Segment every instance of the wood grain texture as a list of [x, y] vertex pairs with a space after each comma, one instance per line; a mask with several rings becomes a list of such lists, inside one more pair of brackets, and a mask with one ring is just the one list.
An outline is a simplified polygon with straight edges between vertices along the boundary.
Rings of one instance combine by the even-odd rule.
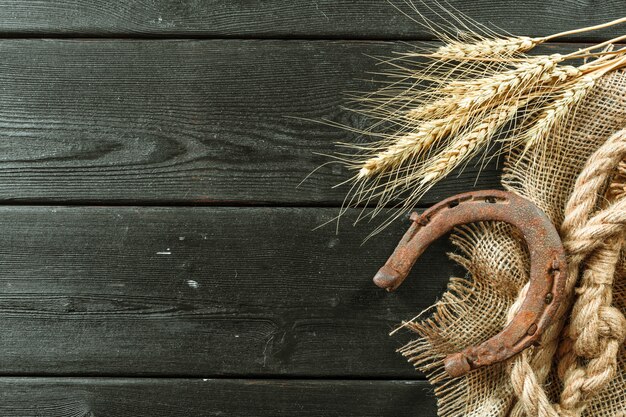
[[[339, 206], [349, 187], [331, 188], [349, 177], [347, 170], [335, 164], [321, 168], [298, 188], [300, 181], [330, 158], [315, 153], [333, 153], [335, 141], [355, 141], [354, 135], [307, 120], [329, 120], [357, 127], [365, 125], [363, 119], [341, 109], [343, 91], [353, 90], [370, 91], [376, 86], [363, 76], [376, 69], [374, 60], [367, 55], [388, 55], [407, 46], [386, 42], [221, 40], [217, 41], [1, 40], [0, 85], [0, 202], [59, 204], [73, 203], [140, 204], [203, 204], [324, 205]], [[463, 191], [497, 187], [498, 175], [495, 162], [483, 167], [470, 163], [462, 176], [452, 175], [421, 201], [427, 206], [445, 197]], [[560, 46], [541, 50], [560, 51], [577, 46]]]
[[117, 379], [103, 378], [93, 379], [71, 378], [0, 378], [0, 411], [3, 417], [185, 417], [209, 416], [248, 417], [327, 417], [341, 416], [346, 417], [436, 417], [435, 399], [430, 388], [423, 381], [261, 380], [167, 379]]
[[[32, 0], [1, 0], [0, 5], [0, 33], [15, 36], [33, 35], [68, 36], [178, 36], [295, 38], [430, 39], [431, 34], [383, 0], [363, 0], [356, 2], [348, 0], [274, 0], [270, 1], [250, 0], [175, 1], [161, 0], [117, 0], [113, 1], [79, 0], [50, 1]], [[623, 16], [624, 0], [591, 1], [587, 0], [526, 0], [522, 2], [511, 0], [447, 0], [449, 6], [484, 24], [521, 35], [539, 36], [604, 22]], [[440, 10], [428, 10], [435, 2], [414, 1], [420, 12], [436, 24], [449, 24], [453, 20]], [[615, 29], [571, 38], [579, 40], [605, 39], [620, 32]], [[417, 13], [404, 4], [404, 0], [391, 0], [394, 4], [412, 17], [417, 17]]]
[[444, 254], [451, 248], [444, 238], [422, 256], [406, 283], [394, 294], [376, 288], [371, 281], [408, 227], [408, 222], [398, 222], [361, 247], [369, 227], [350, 227], [355, 213], [350, 213], [338, 236], [333, 227], [311, 230], [336, 215], [337, 209], [302, 208], [10, 207], [0, 207], [0, 335], [0, 373], [7, 375], [79, 375], [262, 376], [416, 378], [422, 377], [394, 350], [410, 339], [408, 332], [392, 338], [387, 333], [403, 320], [409, 319], [434, 302], [443, 292], [455, 266]]

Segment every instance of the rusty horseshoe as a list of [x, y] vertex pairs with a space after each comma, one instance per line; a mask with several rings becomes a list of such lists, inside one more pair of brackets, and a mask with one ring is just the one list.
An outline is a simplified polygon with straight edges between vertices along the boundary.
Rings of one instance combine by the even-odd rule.
[[445, 371], [452, 377], [462, 376], [473, 369], [503, 361], [536, 343], [554, 316], [563, 298], [567, 267], [563, 246], [557, 231], [543, 211], [528, 200], [510, 192], [488, 190], [460, 194], [442, 201], [427, 210], [421, 215], [415, 212], [411, 214], [412, 224], [385, 265], [380, 269], [374, 278], [375, 284], [389, 291], [395, 290], [405, 279], [416, 261], [430, 244], [459, 225], [479, 221], [503, 221], [516, 227], [527, 244], [530, 256], [530, 276], [528, 292], [517, 314], [500, 333], [480, 344], [449, 355], [444, 360]]

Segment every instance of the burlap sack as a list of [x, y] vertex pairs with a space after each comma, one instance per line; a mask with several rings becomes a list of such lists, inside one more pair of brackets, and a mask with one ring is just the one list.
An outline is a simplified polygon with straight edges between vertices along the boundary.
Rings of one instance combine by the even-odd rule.
[[[511, 415], [518, 400], [511, 384], [510, 363], [494, 365], [476, 370], [464, 377], [451, 380], [446, 378], [441, 364], [444, 356], [483, 341], [499, 332], [506, 323], [508, 313], [528, 278], [529, 261], [525, 246], [516, 236], [516, 231], [503, 223], [482, 223], [459, 228], [451, 237], [459, 252], [450, 256], [468, 270], [468, 275], [463, 278], [451, 278], [447, 291], [434, 307], [434, 314], [428, 319], [409, 323], [408, 327], [417, 333], [418, 338], [400, 350], [418, 369], [427, 373], [430, 381], [436, 385], [440, 417], [490, 417]], [[502, 177], [502, 186], [531, 200], [544, 210], [558, 228], [563, 220], [564, 208], [576, 180], [589, 156], [614, 133], [626, 127], [626, 72], [617, 72], [604, 77], [585, 101], [569, 119], [566, 127], [552, 137], [548, 149], [531, 151], [523, 156], [510, 155]], [[617, 375], [608, 386], [592, 399], [583, 415], [598, 417], [626, 416], [626, 352], [622, 344]], [[621, 266], [616, 273], [613, 304], [626, 313], [626, 261], [622, 253]], [[562, 387], [554, 371], [546, 379], [543, 385], [551, 400], [557, 403]]]

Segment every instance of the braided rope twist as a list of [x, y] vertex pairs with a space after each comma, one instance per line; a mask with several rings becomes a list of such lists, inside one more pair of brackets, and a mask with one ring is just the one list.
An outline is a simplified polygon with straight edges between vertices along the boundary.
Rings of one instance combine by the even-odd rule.
[[[519, 400], [512, 408], [510, 415], [514, 417], [528, 416], [549, 417], [577, 417], [582, 414], [590, 398], [604, 387], [615, 376], [617, 355], [626, 334], [626, 321], [620, 311], [611, 306], [613, 280], [626, 229], [626, 199], [621, 198], [594, 215], [600, 197], [613, 172], [626, 157], [626, 130], [622, 130], [609, 138], [590, 158], [577, 180], [565, 210], [565, 216], [561, 229], [564, 246], [568, 254], [568, 278], [565, 286], [566, 294], [571, 294], [578, 279], [582, 261], [586, 263], [572, 314], [570, 326], [565, 331], [566, 337], [558, 344], [569, 303], [565, 303], [558, 315], [559, 319], [546, 329], [541, 342], [542, 348], [533, 352], [527, 351], [513, 359], [510, 374], [513, 389]], [[565, 382], [559, 405], [552, 404], [543, 387], [558, 347], [560, 360], [558, 365], [559, 375]], [[511, 307], [509, 317], [518, 309], [524, 294], [520, 294], [518, 301]]]

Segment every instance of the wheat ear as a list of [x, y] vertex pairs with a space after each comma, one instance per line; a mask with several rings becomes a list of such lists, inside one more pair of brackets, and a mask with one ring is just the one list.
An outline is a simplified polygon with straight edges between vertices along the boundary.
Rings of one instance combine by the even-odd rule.
[[512, 138], [514, 145], [524, 144], [524, 151], [540, 144], [545, 144], [551, 134], [555, 132], [559, 127], [577, 107], [595, 86], [597, 80], [608, 71], [618, 68], [626, 63], [626, 57], [617, 56], [613, 58], [605, 59], [602, 57], [594, 62], [589, 63], [582, 66], [578, 69], [580, 75], [572, 81], [563, 85], [562, 90], [552, 102], [542, 109], [538, 117], [532, 120], [532, 125], [524, 134], [521, 138]]
[[513, 119], [519, 109], [523, 105], [522, 101], [502, 106], [494, 110], [481, 121], [465, 133], [456, 138], [447, 148], [428, 163], [423, 173], [423, 177], [421, 181], [421, 188], [426, 187], [444, 177], [469, 158], [473, 156], [483, 145], [487, 144], [500, 128]]
[[415, 132], [402, 135], [392, 139], [393, 143], [373, 157], [366, 160], [362, 165], [359, 171], [358, 178], [365, 178], [404, 166], [406, 162], [417, 158], [425, 152], [429, 150], [434, 143], [446, 137], [456, 134], [469, 120], [471, 114], [467, 113], [463, 115], [454, 114], [444, 118], [424, 121]]
[[[439, 95], [443, 97], [405, 111], [406, 118], [416, 120], [432, 117], [442, 117], [458, 111], [479, 105], [488, 101], [493, 101], [500, 97], [510, 95], [515, 87], [532, 80], [537, 87], [548, 85], [554, 86], [575, 78], [581, 75], [582, 71], [573, 66], [559, 64], [546, 58], [546, 62], [521, 65], [517, 68], [506, 73], [496, 74], [488, 78], [482, 78], [478, 80], [454, 81], [439, 90]], [[529, 71], [525, 76], [524, 71]]]
[[475, 108], [496, 100], [508, 97], [513, 97], [523, 91], [552, 78], [551, 74], [558, 64], [562, 59], [560, 55], [556, 54], [551, 56], [544, 56], [532, 59], [528, 62], [519, 63], [515, 68], [498, 73], [491, 77], [475, 80], [454, 82], [445, 88], [459, 96], [463, 95], [462, 99], [458, 101], [459, 108]]
[[492, 57], [498, 57], [502, 58], [511, 57], [517, 54], [522, 54], [545, 42], [562, 37], [602, 29], [619, 24], [626, 23], [626, 17], [605, 23], [562, 32], [544, 37], [539, 37], [515, 36], [499, 38], [487, 37], [468, 42], [449, 40], [447, 44], [440, 47], [431, 53], [423, 55], [431, 58], [443, 60], [463, 60], [475, 58]]
[[571, 86], [565, 87], [564, 91], [559, 94], [556, 99], [543, 109], [539, 116], [533, 121], [533, 125], [526, 131], [520, 140], [513, 139], [514, 142], [522, 142], [526, 150], [538, 144], [543, 143], [548, 139], [550, 134], [554, 132], [591, 90], [595, 84], [597, 77], [590, 75], [583, 75], [573, 82]]
[[453, 41], [445, 45], [438, 48], [430, 54], [424, 55], [430, 58], [445, 60], [464, 60], [473, 58], [488, 57], [507, 57], [526, 52], [533, 48], [541, 42], [541, 38], [519, 37], [510, 37], [508, 38], [497, 38], [493, 39], [489, 38], [484, 39], [474, 42], [461, 42]]
[[415, 120], [433, 118], [440, 118], [459, 110], [458, 104], [459, 98], [456, 93], [451, 93], [446, 96], [433, 101], [408, 110], [406, 112], [406, 117], [410, 120]]

